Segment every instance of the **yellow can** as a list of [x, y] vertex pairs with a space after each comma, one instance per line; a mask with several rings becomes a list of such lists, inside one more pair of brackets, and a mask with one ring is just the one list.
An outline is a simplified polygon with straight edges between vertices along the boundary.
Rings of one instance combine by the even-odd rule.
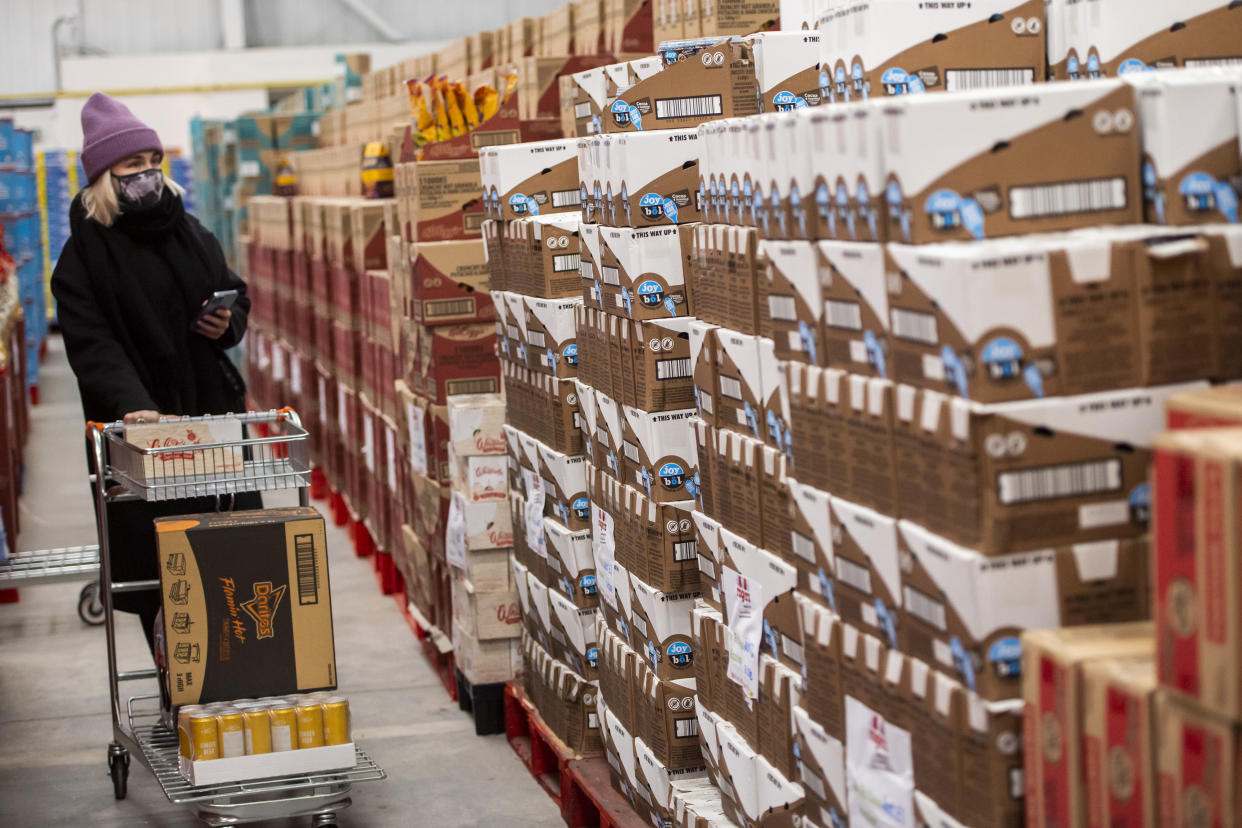
[[323, 711], [319, 704], [313, 702], [299, 705], [296, 709], [298, 740], [298, 746], [302, 749], [320, 747], [324, 746], [324, 726]]
[[217, 714], [217, 719], [219, 731], [219, 754], [221, 758], [231, 758], [245, 755], [244, 718], [243, 713], [235, 708], [230, 708]]
[[244, 722], [244, 746], [246, 755], [266, 754], [272, 752], [272, 728], [271, 719], [268, 709], [261, 707], [249, 706], [242, 711]]
[[351, 740], [351, 732], [350, 711], [348, 702], [344, 697], [336, 696], [330, 696], [323, 701], [321, 705], [323, 718], [324, 744], [329, 745], [348, 744]]
[[201, 712], [203, 708], [197, 705], [185, 705], [179, 708], [177, 723], [180, 756], [187, 758], [192, 758], [191, 739], [191, 734], [189, 722], [191, 716], [196, 713]]
[[297, 749], [298, 745], [298, 728], [295, 707], [287, 702], [279, 701], [272, 703], [267, 710], [270, 720], [270, 731], [271, 751], [276, 752], [282, 752]]
[[213, 760], [219, 757], [218, 723], [215, 714], [210, 711], [200, 711], [192, 714], [189, 719], [190, 733], [189, 737], [191, 757], [194, 761]]

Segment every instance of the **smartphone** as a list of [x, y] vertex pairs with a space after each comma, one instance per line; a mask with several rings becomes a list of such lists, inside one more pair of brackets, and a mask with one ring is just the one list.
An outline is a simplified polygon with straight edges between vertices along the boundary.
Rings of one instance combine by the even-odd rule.
[[231, 308], [239, 296], [239, 292], [235, 288], [230, 290], [216, 291], [202, 308], [199, 315], [199, 319], [211, 314], [218, 310], [227, 310]]

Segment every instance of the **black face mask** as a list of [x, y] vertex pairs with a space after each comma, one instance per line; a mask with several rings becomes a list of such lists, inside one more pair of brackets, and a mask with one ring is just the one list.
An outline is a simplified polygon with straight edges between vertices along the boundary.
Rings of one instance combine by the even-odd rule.
[[164, 189], [164, 179], [162, 169], [156, 168], [127, 175], [113, 175], [118, 185], [118, 192], [121, 203], [127, 208], [141, 210], [148, 209], [159, 203]]

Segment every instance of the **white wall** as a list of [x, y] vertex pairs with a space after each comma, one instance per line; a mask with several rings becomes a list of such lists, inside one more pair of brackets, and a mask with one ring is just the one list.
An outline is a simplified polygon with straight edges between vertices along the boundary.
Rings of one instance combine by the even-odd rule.
[[114, 94], [140, 118], [157, 130], [166, 147], [179, 147], [189, 152], [189, 120], [196, 114], [212, 118], [231, 118], [247, 110], [264, 109], [268, 104], [267, 88], [328, 81], [336, 74], [335, 54], [370, 52], [374, 67], [389, 65], [411, 56], [442, 48], [442, 41], [401, 44], [375, 44], [146, 55], [68, 58], [61, 65], [65, 92], [50, 109], [5, 110], [0, 100], [0, 116], [14, 118], [18, 125], [42, 130], [41, 147], [78, 149], [81, 145], [80, 112], [89, 94], [99, 90]]

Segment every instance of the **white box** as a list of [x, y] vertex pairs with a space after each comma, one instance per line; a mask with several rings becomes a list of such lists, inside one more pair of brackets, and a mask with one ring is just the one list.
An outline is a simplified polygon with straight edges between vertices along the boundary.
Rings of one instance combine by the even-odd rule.
[[179, 767], [182, 777], [195, 787], [263, 779], [269, 777], [353, 768], [356, 762], [355, 745], [351, 742], [344, 744], [236, 757], [195, 761], [179, 756]]
[[450, 447], [459, 457], [504, 454], [506, 449], [503, 427], [505, 420], [505, 400], [502, 394], [477, 394], [448, 397], [446, 405], [448, 416]]
[[1069, 34], [1068, 55], [1065, 76], [1071, 79], [1109, 77], [1156, 68], [1191, 67], [1236, 63], [1242, 56], [1242, 26], [1229, 0], [1180, 0], [1176, 2], [1136, 3], [1125, 0], [1082, 0], [1076, 36]]
[[662, 503], [682, 501], [688, 499], [689, 485], [698, 468], [697, 448], [691, 422], [697, 415], [696, 410], [649, 412], [629, 406], [622, 406], [624, 422], [622, 447], [629, 468], [633, 470], [635, 477], [625, 482], [647, 495], [653, 502]]
[[821, 101], [818, 79], [821, 45], [819, 32], [791, 30], [782, 22], [783, 30], [757, 33], [745, 38], [751, 43], [762, 112], [777, 112], [819, 106]]
[[453, 625], [477, 640], [507, 639], [519, 637], [521, 631], [518, 593], [513, 589], [479, 591], [460, 573], [452, 581]]

